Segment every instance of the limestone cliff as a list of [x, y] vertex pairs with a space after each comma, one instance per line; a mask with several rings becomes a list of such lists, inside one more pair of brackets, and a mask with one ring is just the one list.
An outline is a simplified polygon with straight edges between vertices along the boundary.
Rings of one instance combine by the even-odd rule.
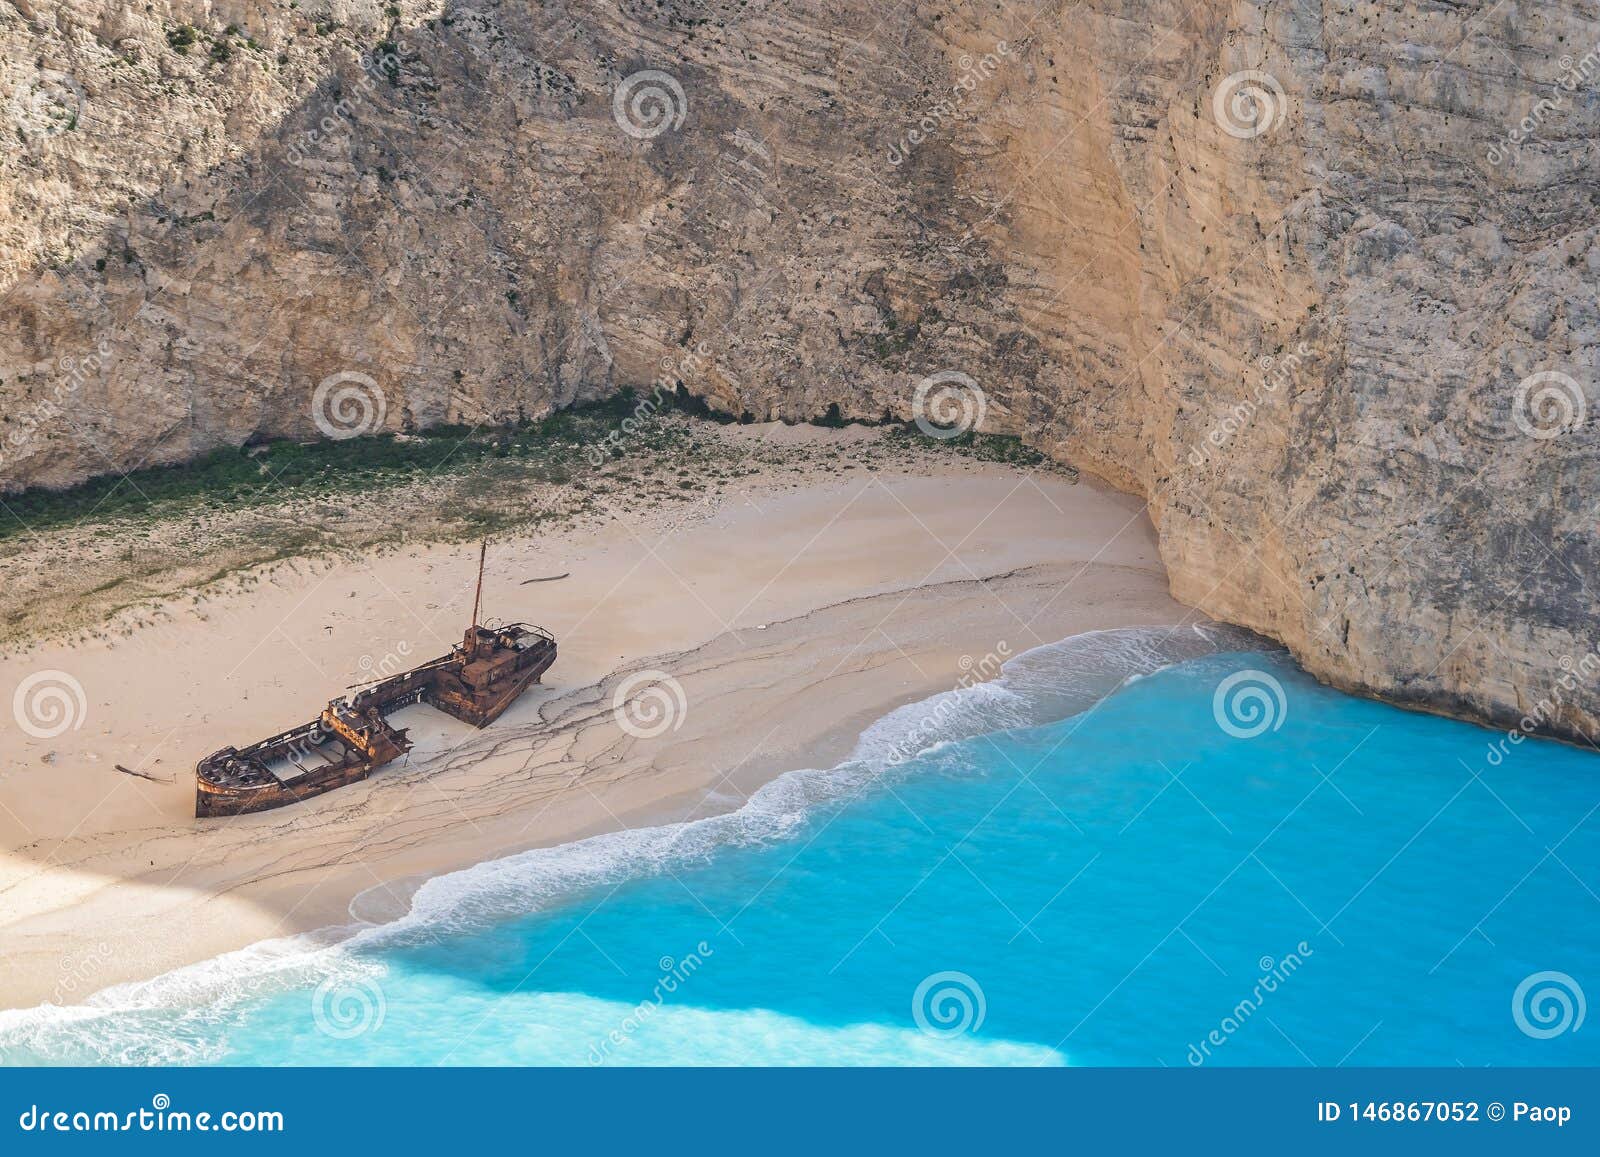
[[5, 142], [0, 171], [0, 489], [70, 481], [260, 438], [515, 418], [666, 376], [722, 409], [763, 418], [926, 416], [978, 420], [1148, 497], [1178, 598], [1283, 640], [1309, 669], [1338, 684], [1405, 702], [1582, 739], [1600, 724], [1595, 596], [1600, 439], [1595, 422], [1600, 7], [1591, 0], [1348, 3], [1144, 0], [868, 3], [864, 0], [481, 0], [462, 2], [0, 0]]

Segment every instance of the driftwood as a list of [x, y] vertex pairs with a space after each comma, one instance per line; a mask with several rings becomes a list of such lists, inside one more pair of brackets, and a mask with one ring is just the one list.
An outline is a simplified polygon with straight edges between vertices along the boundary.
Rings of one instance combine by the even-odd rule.
[[175, 781], [171, 778], [163, 778], [144, 772], [132, 769], [120, 764], [113, 764], [117, 771], [161, 784], [170, 784]]
[[564, 579], [570, 576], [570, 572], [565, 572], [556, 575], [533, 578], [523, 580], [519, 585], [527, 585], [533, 583], [539, 583]]

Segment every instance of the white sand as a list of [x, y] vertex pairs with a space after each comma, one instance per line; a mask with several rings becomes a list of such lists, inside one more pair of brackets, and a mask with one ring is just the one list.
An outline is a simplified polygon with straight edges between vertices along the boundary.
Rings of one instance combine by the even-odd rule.
[[[1193, 615], [1168, 597], [1151, 526], [1135, 499], [1053, 475], [952, 461], [919, 478], [896, 474], [795, 480], [710, 507], [682, 504], [683, 525], [623, 515], [602, 528], [499, 542], [491, 548], [485, 614], [540, 623], [558, 635], [561, 657], [544, 682], [481, 733], [423, 707], [408, 712], [417, 746], [408, 763], [307, 803], [250, 817], [199, 822], [192, 817], [194, 760], [226, 743], [245, 744], [311, 717], [345, 685], [446, 652], [470, 611], [475, 550], [429, 546], [348, 563], [284, 565], [249, 593], [170, 604], [170, 619], [121, 640], [45, 647], [0, 663], [0, 933], [5, 959], [0, 1006], [75, 1002], [106, 984], [146, 976], [267, 937], [345, 921], [358, 894], [366, 916], [405, 903], [404, 883], [500, 855], [620, 826], [730, 810], [756, 785], [789, 768], [836, 763], [863, 727], [893, 707], [955, 686], [973, 660], [1004, 644], [1014, 653], [1092, 628], [1173, 623]], [[680, 681], [687, 706], [677, 729], [645, 741], [624, 734], [611, 711], [612, 691], [627, 672], [658, 668]], [[87, 705], [76, 729], [41, 740], [11, 726], [10, 695], [27, 676], [54, 668], [82, 685]], [[116, 772], [118, 763], [170, 782], [153, 782]], [[523, 578], [563, 573], [567, 580], [521, 585]]]

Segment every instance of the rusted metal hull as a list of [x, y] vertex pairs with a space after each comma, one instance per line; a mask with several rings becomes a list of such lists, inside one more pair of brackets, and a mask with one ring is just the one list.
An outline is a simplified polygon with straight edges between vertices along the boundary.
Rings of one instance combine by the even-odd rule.
[[388, 724], [387, 714], [421, 701], [479, 728], [493, 722], [555, 662], [557, 651], [555, 639], [542, 629], [521, 623], [498, 628], [472, 627], [450, 654], [377, 683], [352, 696], [333, 700], [317, 719], [242, 749], [227, 747], [201, 760], [196, 767], [196, 816], [200, 818], [247, 814], [296, 803], [361, 780], [412, 749], [405, 730]]
[[423, 694], [423, 701], [465, 722], [481, 728], [493, 722], [531, 685], [540, 681], [542, 674], [555, 662], [556, 650], [553, 641], [547, 653], [533, 659], [527, 667], [511, 673], [500, 683], [483, 693], [475, 694], [473, 689], [447, 673], [439, 678], [431, 689]]
[[219, 786], [197, 775], [195, 816], [201, 818], [240, 815], [273, 809], [314, 797], [343, 786], [366, 779], [373, 769], [363, 761], [342, 767], [330, 768], [328, 773], [319, 775], [311, 782], [281, 783], [275, 782], [246, 788]]

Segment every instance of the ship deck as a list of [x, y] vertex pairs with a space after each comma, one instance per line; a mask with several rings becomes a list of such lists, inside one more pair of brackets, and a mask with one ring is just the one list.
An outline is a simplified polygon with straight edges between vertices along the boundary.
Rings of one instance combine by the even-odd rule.
[[542, 628], [520, 623], [491, 628], [473, 625], [462, 643], [452, 653], [362, 688], [353, 695], [331, 701], [319, 718], [241, 749], [223, 748], [197, 763], [197, 815], [226, 814], [277, 806], [355, 781], [412, 750], [407, 728], [393, 721], [423, 702], [446, 716], [480, 728], [493, 720], [555, 661], [557, 647], [553, 636]]

